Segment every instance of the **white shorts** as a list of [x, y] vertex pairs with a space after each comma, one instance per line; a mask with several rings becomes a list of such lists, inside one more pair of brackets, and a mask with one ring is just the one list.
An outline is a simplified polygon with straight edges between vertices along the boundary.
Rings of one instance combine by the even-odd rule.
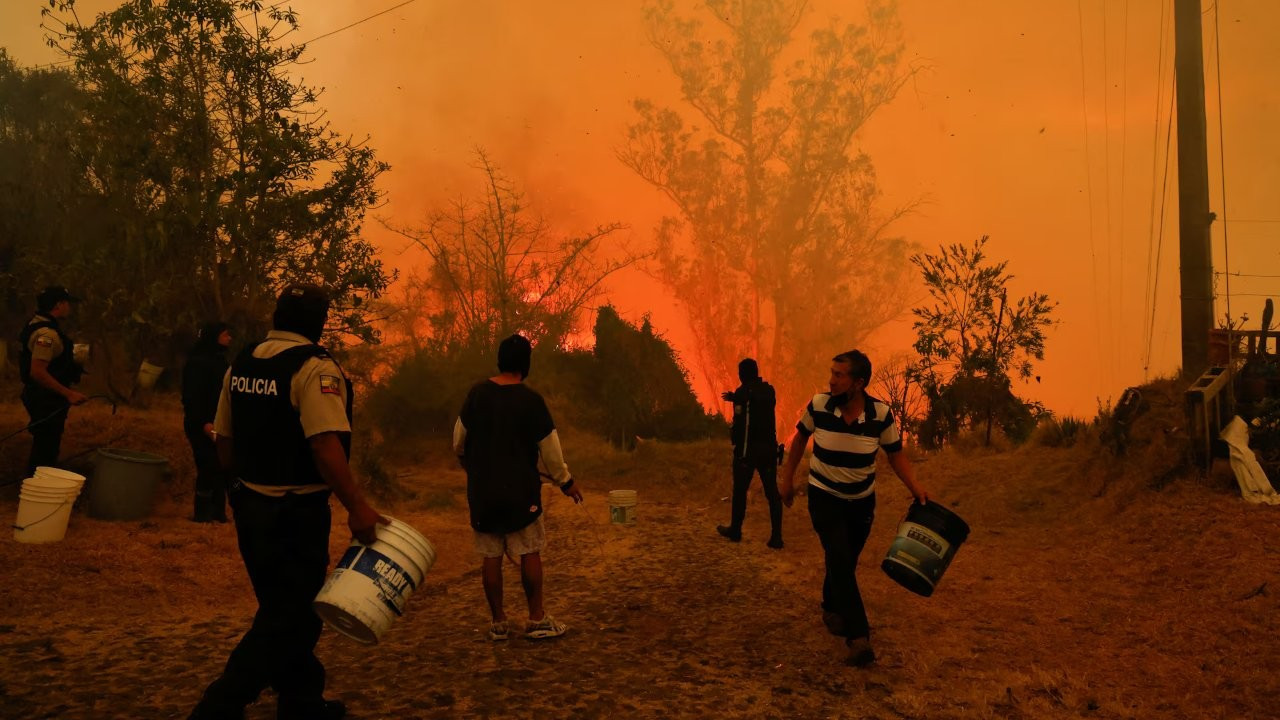
[[485, 533], [477, 531], [474, 533], [476, 550], [485, 558], [496, 558], [504, 555], [521, 556], [540, 552], [545, 542], [545, 535], [543, 518], [540, 514], [536, 520], [526, 527], [514, 532], [503, 534]]

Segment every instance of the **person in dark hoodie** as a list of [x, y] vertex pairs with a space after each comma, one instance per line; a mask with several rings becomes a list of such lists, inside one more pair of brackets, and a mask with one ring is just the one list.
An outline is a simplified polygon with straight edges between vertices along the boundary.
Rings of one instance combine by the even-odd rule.
[[183, 425], [186, 436], [192, 448], [197, 474], [195, 485], [193, 521], [198, 522], [227, 522], [225, 475], [220, 468], [215, 445], [214, 421], [224, 376], [229, 365], [226, 354], [231, 341], [230, 326], [221, 322], [211, 322], [202, 326], [197, 340], [190, 350], [182, 373], [182, 400], [184, 411]]
[[777, 485], [778, 446], [776, 437], [775, 416], [776, 395], [772, 386], [760, 377], [756, 360], [747, 357], [739, 363], [738, 372], [741, 384], [736, 390], [722, 394], [723, 399], [732, 402], [734, 407], [731, 435], [734, 453], [730, 525], [716, 527], [719, 534], [734, 542], [740, 541], [746, 509], [746, 497], [753, 475], [758, 472], [770, 511], [771, 533], [767, 546], [774, 549], [782, 549], [782, 504]]

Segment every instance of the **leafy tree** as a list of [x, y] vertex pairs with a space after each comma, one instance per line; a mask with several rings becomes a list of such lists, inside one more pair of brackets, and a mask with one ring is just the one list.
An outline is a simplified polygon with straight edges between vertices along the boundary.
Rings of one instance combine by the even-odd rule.
[[1012, 392], [1011, 377], [1025, 381], [1032, 376], [1033, 362], [1045, 358], [1045, 330], [1054, 323], [1050, 316], [1057, 304], [1041, 293], [1031, 293], [1008, 304], [1007, 285], [1014, 276], [1006, 272], [1007, 262], [989, 263], [984, 251], [987, 235], [968, 246], [958, 243], [940, 247], [939, 254], [917, 253], [909, 259], [920, 270], [933, 304], [912, 309], [917, 340], [913, 345], [920, 358], [911, 371], [911, 378], [920, 384], [931, 405], [920, 432], [926, 444], [938, 444], [961, 429], [986, 421], [989, 427], [994, 420], [1014, 437], [1025, 437], [1041, 407], [1019, 400]]
[[380, 200], [375, 180], [387, 168], [368, 146], [332, 130], [317, 103], [319, 92], [296, 81], [294, 69], [306, 48], [286, 41], [299, 24], [295, 12], [251, 0], [130, 0], [87, 23], [80, 20], [73, 0], [57, 0], [45, 14], [50, 43], [74, 61], [75, 75], [87, 97], [74, 147], [104, 220], [89, 233], [36, 249], [39, 262], [60, 267], [60, 275], [92, 299], [85, 306], [91, 326], [131, 338], [139, 351], [163, 358], [184, 341], [185, 330], [212, 316], [228, 319], [256, 333], [284, 283], [306, 280], [327, 286], [336, 301], [330, 332], [376, 341], [365, 301], [383, 292], [391, 278], [360, 231], [365, 212]]
[[647, 316], [638, 328], [623, 320], [612, 306], [606, 305], [598, 309], [594, 330], [596, 342], [593, 353], [595, 361], [590, 383], [593, 398], [601, 416], [597, 425], [610, 440], [628, 449], [634, 447], [637, 437], [671, 440], [687, 440], [705, 437], [723, 431], [723, 422], [707, 416], [692, 390], [687, 375], [671, 345], [660, 335], [655, 333]]
[[877, 210], [878, 191], [871, 159], [855, 149], [857, 134], [878, 108], [891, 100], [912, 72], [903, 68], [900, 32], [893, 2], [869, 1], [865, 25], [830, 23], [811, 32], [806, 45], [793, 40], [809, 6], [805, 0], [703, 0], [700, 18], [681, 16], [670, 0], [649, 3], [644, 14], [650, 39], [679, 81], [686, 108], [665, 108], [643, 99], [633, 103], [638, 117], [619, 153], [621, 161], [663, 193], [678, 210], [657, 231], [658, 274], [685, 306], [696, 338], [696, 363], [715, 390], [734, 381], [736, 364], [743, 355], [753, 355], [777, 382], [781, 403], [798, 407], [834, 352], [857, 344], [906, 307], [903, 292], [909, 244], [888, 234], [890, 225], [905, 209], [886, 214]]
[[0, 48], [0, 301], [3, 305], [2, 321], [5, 327], [17, 327], [33, 309], [35, 295], [40, 287], [57, 281], [55, 269], [32, 264], [33, 248], [57, 247], [98, 223], [87, 180], [73, 142], [84, 112], [86, 97], [72, 75], [59, 69], [29, 70], [21, 68]]
[[[611, 274], [634, 263], [637, 256], [604, 257], [602, 244], [624, 226], [617, 223], [604, 224], [578, 236], [557, 237], [543, 219], [531, 215], [522, 194], [482, 150], [478, 150], [476, 167], [484, 177], [484, 195], [477, 199], [460, 199], [446, 210], [433, 211], [423, 229], [392, 229], [413, 241], [429, 253], [430, 263], [411, 290], [419, 297], [430, 296], [429, 332], [435, 343], [447, 349], [476, 348], [487, 354], [506, 335], [519, 332], [544, 347], [559, 347], [577, 327], [585, 307], [599, 295], [601, 283]], [[416, 338], [420, 330], [411, 325], [406, 328]]]

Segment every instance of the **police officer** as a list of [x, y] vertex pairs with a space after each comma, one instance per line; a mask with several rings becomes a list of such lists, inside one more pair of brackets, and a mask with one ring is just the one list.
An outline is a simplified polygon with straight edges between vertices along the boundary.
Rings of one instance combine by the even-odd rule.
[[348, 526], [358, 541], [372, 543], [378, 522], [388, 522], [370, 506], [352, 479], [349, 464], [352, 387], [335, 360], [318, 343], [328, 314], [329, 300], [323, 289], [308, 285], [291, 285], [280, 296], [273, 317], [273, 329], [262, 343], [247, 347], [232, 363], [225, 378], [214, 424], [220, 462], [233, 473], [228, 494], [233, 511], [239, 548], [260, 606], [251, 627], [232, 652], [222, 675], [207, 688], [191, 719], [244, 718], [244, 710], [268, 685], [277, 692], [279, 720], [334, 720], [346, 715], [342, 702], [324, 700], [325, 670], [313, 652], [323, 625], [311, 606], [326, 578], [331, 517], [329, 499], [332, 492], [348, 511]]
[[60, 328], [59, 321], [69, 316], [72, 310], [72, 303], [80, 301], [61, 286], [48, 286], [37, 297], [37, 311], [20, 332], [20, 354], [19, 369], [23, 387], [21, 398], [31, 420], [29, 431], [33, 437], [26, 475], [32, 476], [37, 466], [54, 466], [57, 462], [68, 409], [72, 405], [81, 405], [89, 398], [72, 388], [80, 379], [84, 369], [75, 361], [73, 341]]
[[756, 360], [747, 357], [739, 363], [738, 372], [741, 384], [736, 390], [723, 393], [722, 398], [733, 403], [734, 410], [731, 433], [734, 451], [730, 525], [717, 527], [718, 533], [734, 542], [741, 541], [741, 530], [745, 517], [747, 492], [753, 475], [758, 472], [770, 511], [771, 533], [767, 546], [774, 549], [782, 549], [782, 504], [776, 481], [779, 449], [776, 438], [775, 415], [776, 395], [773, 387], [760, 377]]

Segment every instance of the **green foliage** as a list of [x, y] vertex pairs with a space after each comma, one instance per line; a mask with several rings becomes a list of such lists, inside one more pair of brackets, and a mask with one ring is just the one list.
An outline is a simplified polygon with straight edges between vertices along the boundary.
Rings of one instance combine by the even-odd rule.
[[1010, 373], [1024, 381], [1032, 376], [1033, 360], [1044, 360], [1045, 330], [1052, 324], [1051, 315], [1056, 305], [1045, 294], [1034, 293], [1007, 304], [1007, 284], [1014, 277], [1006, 272], [1007, 262], [989, 263], [983, 249], [988, 239], [985, 235], [970, 247], [958, 243], [941, 247], [939, 254], [918, 253], [909, 258], [920, 270], [933, 304], [912, 309], [917, 340], [913, 345], [920, 358], [909, 372], [929, 400], [930, 408], [921, 426], [921, 438], [928, 446], [938, 446], [961, 430], [982, 423], [998, 425], [1015, 442], [1026, 438], [1034, 426], [1033, 418], [1043, 410], [1037, 404], [1023, 402], [1012, 391]]
[[698, 17], [681, 16], [672, 0], [656, 0], [644, 11], [650, 39], [680, 83], [685, 108], [665, 108], [643, 99], [634, 103], [637, 118], [619, 155], [622, 161], [671, 200], [679, 212], [662, 223], [657, 234], [658, 274], [688, 310], [699, 371], [717, 387], [734, 384], [736, 363], [746, 354], [755, 357], [775, 383], [781, 406], [799, 408], [834, 353], [855, 346], [904, 309], [909, 243], [888, 234], [888, 227], [904, 211], [878, 212], [879, 193], [872, 161], [856, 149], [855, 136], [879, 107], [890, 101], [912, 72], [903, 69], [901, 34], [893, 2], [868, 2], [865, 24], [825, 24], [800, 43], [793, 36], [809, 7], [805, 0], [704, 0]]
[[1060, 419], [1050, 414], [1045, 414], [1037, 423], [1031, 438], [1033, 444], [1048, 447], [1072, 447], [1087, 434], [1090, 423], [1082, 419], [1071, 416], [1067, 416]]
[[30, 177], [35, 192], [67, 184], [79, 190], [76, 227], [56, 226], [42, 236], [24, 239], [17, 276], [66, 283], [85, 294], [81, 320], [92, 335], [128, 338], [129, 349], [166, 364], [200, 321], [218, 317], [234, 322], [246, 336], [261, 332], [282, 284], [302, 280], [324, 284], [336, 299], [329, 329], [335, 338], [376, 339], [366, 301], [382, 293], [391, 279], [360, 232], [365, 212], [379, 201], [375, 181], [386, 168], [370, 148], [330, 128], [317, 104], [318, 91], [299, 83], [293, 70], [305, 49], [282, 40], [298, 26], [294, 13], [247, 0], [130, 0], [87, 23], [80, 21], [73, 2], [59, 2], [48, 13], [49, 42], [76, 63], [71, 83], [80, 96], [66, 121], [72, 131], [58, 135], [74, 162], [54, 164], [52, 172]]

